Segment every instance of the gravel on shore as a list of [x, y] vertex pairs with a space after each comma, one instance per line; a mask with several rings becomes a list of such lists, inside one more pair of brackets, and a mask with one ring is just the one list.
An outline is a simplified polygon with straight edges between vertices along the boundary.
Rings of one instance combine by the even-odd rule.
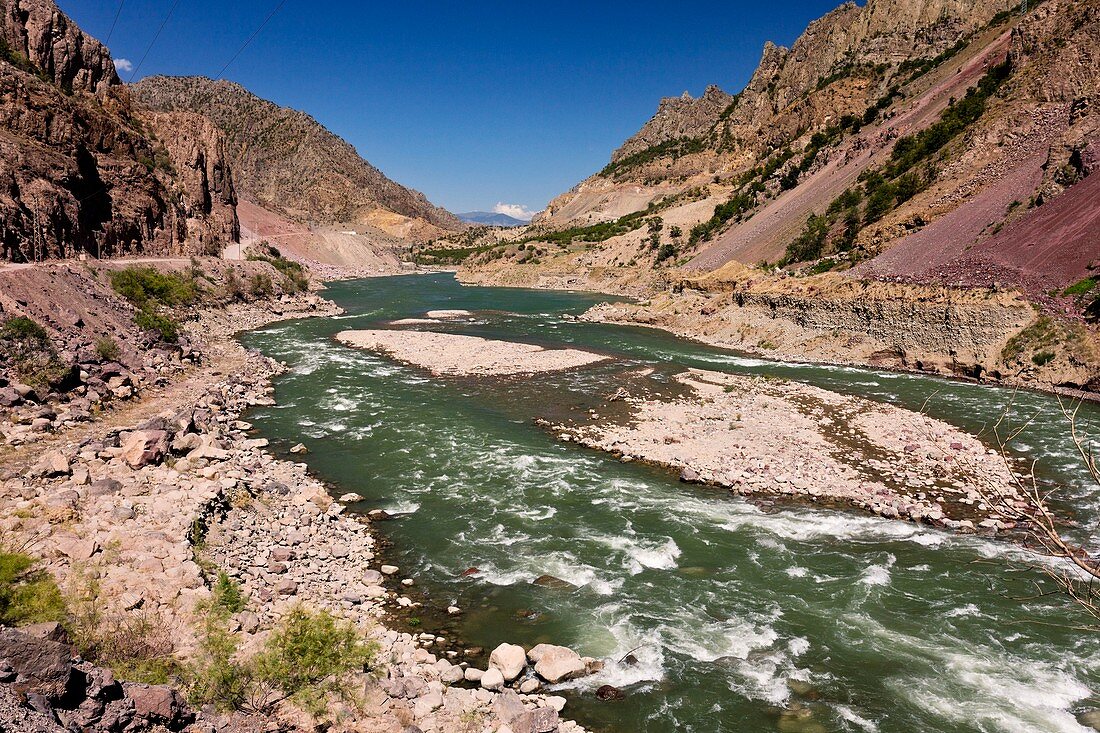
[[996, 511], [1001, 498], [1019, 500], [1009, 469], [999, 455], [966, 432], [917, 412], [779, 379], [749, 377], [692, 369], [677, 376], [677, 381], [690, 388], [690, 396], [670, 400], [646, 399], [619, 393], [615, 399], [629, 404], [629, 418], [615, 421], [604, 418], [550, 426], [560, 438], [619, 455], [625, 460], [640, 460], [676, 469], [684, 481], [717, 485], [750, 496], [783, 496], [846, 503], [887, 518], [902, 518], [965, 531], [1010, 529], [1013, 525]]
[[346, 345], [385, 353], [400, 361], [426, 369], [438, 376], [499, 376], [558, 371], [579, 367], [605, 360], [604, 356], [595, 353], [569, 348], [551, 349], [525, 343], [493, 340], [472, 336], [413, 330], [356, 330], [339, 332], [335, 338]]
[[[278, 459], [242, 416], [249, 408], [274, 405], [269, 379], [284, 368], [277, 362], [242, 347], [231, 334], [284, 318], [338, 313], [334, 305], [310, 297], [283, 303], [278, 313], [260, 303], [204, 313], [191, 330], [202, 343], [204, 359], [212, 364], [190, 388], [157, 397], [160, 412], [148, 417], [149, 406], [132, 410], [144, 420], [121, 428], [91, 423], [73, 438], [61, 432], [47, 445], [19, 449], [36, 453], [33, 466], [0, 480], [0, 534], [31, 548], [66, 591], [95, 579], [98, 612], [123, 624], [128, 617], [146, 619], [171, 637], [177, 657], [185, 659], [197, 652], [202, 604], [209, 600], [215, 571], [224, 571], [242, 585], [248, 604], [232, 621], [243, 650], [256, 649], [288, 610], [300, 604], [349, 619], [379, 646], [376, 670], [355, 675], [361, 700], [331, 703], [332, 731], [477, 731], [584, 731], [578, 724], [559, 717], [565, 698], [541, 693], [533, 670], [523, 679], [491, 688], [472, 680], [480, 675], [443, 639], [430, 633], [402, 633], [385, 627], [390, 616], [418, 605], [405, 586], [386, 581], [395, 568], [378, 565], [368, 520], [348, 515], [324, 484], [309, 475], [304, 464]], [[296, 709], [279, 711], [280, 726], [307, 729], [311, 723]]]

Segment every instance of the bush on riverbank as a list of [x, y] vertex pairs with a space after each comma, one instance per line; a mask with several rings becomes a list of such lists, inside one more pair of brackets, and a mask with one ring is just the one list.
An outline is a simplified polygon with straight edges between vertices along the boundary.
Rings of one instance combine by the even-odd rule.
[[317, 717], [323, 717], [329, 696], [347, 697], [350, 691], [345, 681], [347, 675], [370, 667], [377, 653], [376, 645], [365, 641], [351, 623], [337, 619], [326, 611], [311, 612], [300, 606], [294, 608], [269, 635], [260, 651], [248, 659], [239, 659], [237, 637], [228, 630], [231, 616], [245, 607], [237, 584], [220, 572], [212, 600], [201, 609], [203, 616], [199, 655], [182, 674], [194, 705], [211, 704], [224, 711], [240, 710], [268, 714], [284, 700], [290, 700]]
[[59, 588], [52, 577], [39, 567], [34, 557], [21, 553], [0, 551], [0, 624], [13, 626], [52, 621], [62, 622], [67, 619], [66, 605]]
[[53, 386], [64, 380], [69, 371], [68, 367], [62, 362], [46, 330], [39, 324], [30, 318], [19, 316], [8, 319], [0, 327], [0, 362], [8, 360], [13, 368], [16, 376], [24, 383], [33, 387], [42, 388]]
[[199, 288], [193, 271], [187, 274], [170, 272], [165, 274], [151, 267], [128, 267], [110, 274], [111, 287], [135, 306], [138, 310], [134, 322], [141, 328], [155, 335], [164, 342], [175, 343], [179, 337], [180, 327], [178, 322], [165, 313], [166, 310], [191, 305], [197, 300]]

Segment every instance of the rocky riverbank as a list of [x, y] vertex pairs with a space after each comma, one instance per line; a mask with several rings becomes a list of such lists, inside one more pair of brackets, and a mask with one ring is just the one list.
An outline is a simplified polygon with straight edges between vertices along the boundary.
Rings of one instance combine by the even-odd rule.
[[[543, 686], [599, 667], [568, 650], [531, 650], [531, 669], [509, 657], [505, 669], [496, 654], [485, 671], [469, 666], [465, 651], [430, 633], [406, 634], [385, 628], [387, 617], [420, 604], [407, 593], [415, 579], [397, 578], [398, 568], [378, 564], [368, 522], [351, 516], [301, 464], [276, 459], [241, 417], [252, 406], [272, 404], [270, 377], [282, 369], [276, 362], [243, 349], [230, 335], [284, 317], [334, 314], [335, 307], [311, 295], [268, 306], [258, 304], [202, 313], [190, 332], [201, 345], [205, 367], [162, 393], [149, 394], [107, 420], [60, 428], [37, 444], [12, 447], [0, 492], [3, 509], [0, 526], [6, 545], [29, 548], [69, 595], [94, 586], [96, 611], [120, 634], [139, 627], [155, 631], [171, 656], [186, 660], [200, 647], [202, 612], [219, 572], [239, 581], [247, 601], [231, 621], [242, 650], [257, 648], [289, 610], [301, 604], [350, 620], [379, 647], [375, 669], [355, 674], [356, 701], [333, 700], [327, 715], [338, 731], [496, 731], [518, 733], [583, 730], [558, 716], [566, 699], [536, 692]], [[25, 704], [52, 721], [75, 721], [74, 701], [62, 696]], [[241, 726], [231, 718], [199, 719], [184, 708], [167, 728], [205, 730]], [[310, 724], [301, 711], [285, 706], [266, 726], [294, 728]], [[126, 727], [102, 712], [79, 723], [88, 730], [115, 731]], [[34, 681], [11, 664], [8, 682], [36, 695]], [[161, 686], [155, 694], [179, 700], [171, 688]], [[0, 660], [14, 656], [12, 650], [0, 644]], [[149, 729], [140, 721], [126, 730]], [[118, 426], [127, 416], [141, 421]]]
[[[1014, 527], [998, 510], [1005, 503], [1019, 499], [1008, 466], [978, 439], [943, 422], [915, 412], [784, 380], [746, 377], [692, 369], [675, 379], [688, 390], [688, 395], [667, 400], [633, 396], [621, 389], [611, 400], [627, 406], [625, 415], [610, 404], [592, 414], [589, 420], [549, 426], [560, 438], [617, 454], [624, 460], [640, 460], [677, 470], [684, 481], [723, 487], [743, 496], [777, 496], [854, 506], [887, 518], [900, 518], [963, 531], [995, 531]], [[619, 411], [618, 419], [601, 416]]]

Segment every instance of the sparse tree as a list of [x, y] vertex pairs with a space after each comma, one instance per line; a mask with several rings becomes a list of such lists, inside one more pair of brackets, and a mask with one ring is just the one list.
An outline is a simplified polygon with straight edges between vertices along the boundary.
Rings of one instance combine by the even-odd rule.
[[[1018, 424], [1011, 423], [1012, 403], [989, 430], [989, 435], [1011, 478], [1013, 491], [1005, 491], [991, 480], [975, 488], [986, 503], [1023, 533], [1025, 547], [1053, 561], [1041, 567], [1048, 582], [1034, 581], [1037, 597], [1060, 595], [1067, 597], [1091, 617], [1090, 630], [1100, 629], [1100, 564], [1091, 551], [1100, 539], [1100, 525], [1082, 528], [1082, 535], [1074, 539], [1067, 532], [1069, 525], [1052, 509], [1052, 504], [1069, 487], [1040, 479], [1037, 473], [1038, 462], [1033, 459], [1027, 471], [1019, 471], [1019, 461], [1012, 454], [1012, 445], [1036, 421], [1037, 415]], [[1100, 467], [1096, 453], [1095, 438], [1088, 424], [1083, 424], [1079, 416], [1082, 403], [1071, 403], [1059, 396], [1058, 403], [1066, 424], [1069, 438], [1080, 461], [1082, 472], [1088, 482], [1100, 489]]]

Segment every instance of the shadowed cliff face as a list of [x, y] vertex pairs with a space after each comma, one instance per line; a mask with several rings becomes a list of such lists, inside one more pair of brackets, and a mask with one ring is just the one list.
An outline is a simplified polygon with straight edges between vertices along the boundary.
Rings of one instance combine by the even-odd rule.
[[101, 257], [129, 254], [187, 255], [217, 252], [240, 234], [235, 211], [236, 196], [220, 133], [208, 121], [186, 116], [170, 120], [143, 119], [134, 109], [105, 46], [85, 34], [49, 0], [5, 0], [0, 21], [0, 207], [0, 260], [24, 261], [73, 256], [81, 252]]
[[255, 96], [237, 84], [198, 77], [148, 77], [132, 87], [136, 99], [153, 110], [195, 112], [209, 117], [226, 134], [241, 194], [269, 209], [303, 220], [375, 224], [379, 213], [392, 213], [420, 221], [435, 229], [456, 230], [465, 227], [452, 213], [431, 204], [421, 193], [397, 184], [359, 156], [354, 148], [306, 114], [279, 106]]

